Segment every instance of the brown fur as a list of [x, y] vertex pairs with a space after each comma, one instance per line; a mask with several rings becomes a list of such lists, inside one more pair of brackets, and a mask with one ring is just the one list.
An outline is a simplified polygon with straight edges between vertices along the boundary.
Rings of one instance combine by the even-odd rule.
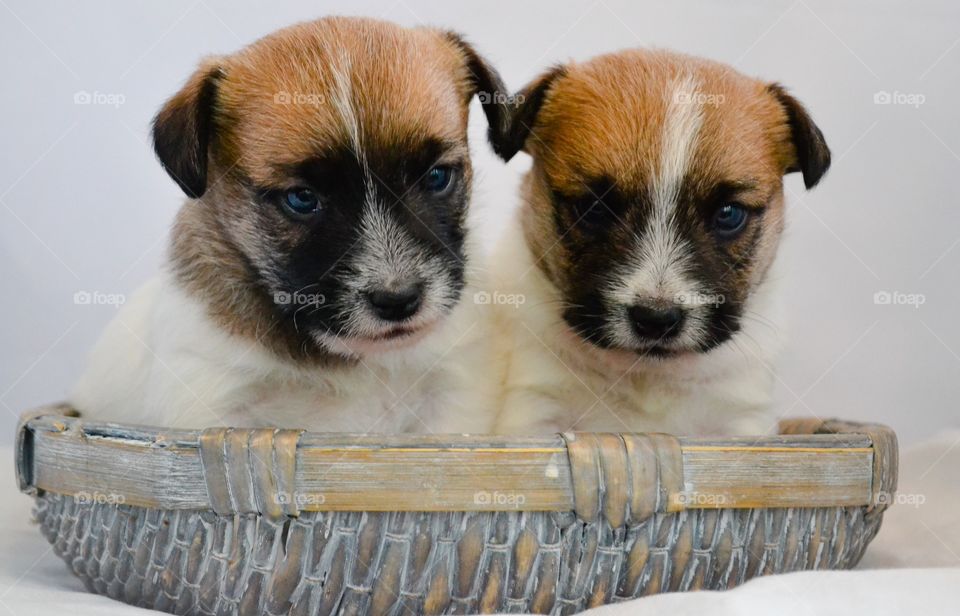
[[[815, 185], [829, 165], [829, 151], [819, 131], [799, 102], [777, 85], [749, 78], [722, 64], [666, 51], [628, 50], [550, 69], [521, 92], [528, 101], [517, 110], [505, 141], [530, 153], [535, 163], [524, 184], [526, 206], [522, 214], [525, 236], [538, 266], [572, 304], [583, 299], [584, 282], [607, 273], [613, 255], [628, 256], [650, 212], [651, 191], [662, 165], [663, 138], [677, 82], [692, 80], [700, 97], [702, 121], [682, 184], [677, 213], [687, 237], [698, 249], [708, 270], [703, 276], [707, 282], [718, 284], [735, 306], [743, 303], [768, 270], [783, 224], [782, 175], [802, 170], [808, 187]], [[745, 233], [729, 242], [718, 244], [705, 224], [718, 205], [713, 193], [725, 183], [739, 186], [723, 199], [739, 202], [755, 213]], [[569, 205], [580, 200], [610, 210], [604, 246], [595, 246], [594, 233], [581, 224], [585, 212]], [[612, 201], [618, 196], [622, 204], [618, 210]]]
[[[229, 332], [262, 342], [284, 357], [330, 361], [330, 356], [276, 312], [257, 267], [267, 260], [269, 250], [291, 249], [307, 231], [287, 225], [264, 226], [263, 220], [250, 214], [248, 186], [291, 189], [290, 166], [344, 146], [363, 155], [371, 151], [400, 151], [417, 146], [420, 138], [433, 138], [457, 145], [447, 153], [463, 164], [465, 180], [469, 185], [470, 171], [466, 132], [469, 100], [479, 89], [499, 87], [498, 77], [457, 35], [426, 28], [409, 29], [378, 20], [334, 17], [300, 24], [273, 33], [231, 56], [208, 58], [158, 115], [154, 132], [158, 152], [165, 167], [190, 196], [202, 196], [181, 209], [173, 231], [171, 260], [174, 272], [187, 289], [205, 302], [216, 321]], [[492, 121], [500, 110], [484, 108]]]
[[[694, 75], [700, 82], [700, 92], [724, 97], [724, 102], [716, 106], [705, 105], [703, 122], [689, 182], [705, 191], [723, 179], [752, 180], [757, 186], [741, 198], [773, 210], [765, 220], [776, 227], [782, 224], [782, 199], [770, 199], [781, 191], [781, 175], [796, 162], [784, 108], [767, 92], [767, 84], [743, 76], [727, 67], [705, 60], [670, 53], [632, 50], [565, 67], [565, 74], [553, 84], [526, 146], [537, 162], [535, 176], [550, 188], [576, 193], [584, 190], [583, 184], [591, 178], [613, 173], [617, 186], [627, 194], [638, 193], [651, 183], [660, 159], [662, 129], [670, 101], [670, 81], [684, 74]], [[527, 239], [536, 245], [535, 254], [552, 271], [569, 270], [569, 263], [553, 261], [567, 256], [563, 250], [549, 250], [557, 238], [555, 233], [544, 233], [543, 223], [549, 216], [550, 203], [534, 194], [531, 199], [533, 210], [526, 221], [539, 228], [528, 230]]]
[[[257, 183], [270, 183], [285, 164], [298, 162], [322, 149], [351, 140], [349, 131], [333, 102], [342, 94], [336, 73], [346, 73], [350, 92], [355, 96], [358, 125], [368, 128], [364, 144], [371, 148], [405, 147], [410, 134], [429, 134], [455, 141], [465, 142], [469, 77], [462, 53], [442, 34], [430, 29], [406, 29], [387, 22], [364, 19], [332, 18], [296, 25], [265, 37], [223, 62], [227, 77], [219, 89], [217, 111], [224, 130], [218, 164], [226, 170], [236, 163]], [[270, 104], [278, 93], [321, 97], [322, 104]]]

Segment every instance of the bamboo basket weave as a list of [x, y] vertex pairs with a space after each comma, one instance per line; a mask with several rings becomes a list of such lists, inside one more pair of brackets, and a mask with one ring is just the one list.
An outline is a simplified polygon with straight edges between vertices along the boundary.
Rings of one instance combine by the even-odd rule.
[[806, 420], [783, 421], [780, 436], [753, 438], [677, 438], [669, 435], [576, 433], [544, 438], [473, 436], [358, 436], [265, 429], [162, 430], [82, 421], [61, 405], [25, 415], [18, 430], [16, 461], [20, 488], [35, 497], [35, 514], [44, 535], [90, 590], [135, 605], [184, 615], [431, 614], [505, 611], [565, 614], [658, 592], [729, 588], [757, 575], [799, 570], [853, 567], [875, 534], [897, 483], [896, 436], [885, 426]]

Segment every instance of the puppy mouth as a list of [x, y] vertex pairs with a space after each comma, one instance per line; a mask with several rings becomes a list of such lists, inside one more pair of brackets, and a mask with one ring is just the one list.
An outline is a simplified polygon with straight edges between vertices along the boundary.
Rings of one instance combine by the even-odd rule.
[[699, 335], [683, 340], [649, 340], [626, 346], [625, 350], [629, 350], [641, 357], [662, 360], [687, 357], [707, 354], [729, 340], [741, 329], [736, 321], [727, 325], [708, 327]]
[[656, 359], [666, 359], [694, 353], [695, 351], [690, 349], [674, 348], [670, 348], [659, 344], [653, 346], [633, 350], [637, 355], [643, 357], [648, 357]]
[[357, 336], [353, 339], [374, 343], [378, 342], [399, 341], [416, 336], [424, 331], [433, 327], [435, 321], [416, 325], [403, 325], [391, 327], [379, 333], [365, 336]]
[[416, 345], [433, 331], [443, 319], [438, 318], [427, 322], [396, 325], [371, 333], [355, 334], [341, 334], [337, 336], [321, 335], [318, 341], [325, 347], [338, 354], [349, 356], [370, 356], [392, 351], [404, 350]]
[[371, 340], [394, 340], [415, 334], [419, 328], [397, 327], [386, 332], [379, 336], [371, 338]]

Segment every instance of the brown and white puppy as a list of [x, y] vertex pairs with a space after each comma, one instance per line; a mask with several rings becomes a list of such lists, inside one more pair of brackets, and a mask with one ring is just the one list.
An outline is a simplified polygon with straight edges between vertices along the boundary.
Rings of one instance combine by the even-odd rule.
[[521, 148], [534, 158], [524, 182], [519, 224], [509, 233], [495, 255], [495, 284], [503, 294], [525, 294], [525, 302], [498, 309], [504, 358], [510, 366], [498, 432], [554, 432], [560, 430], [664, 431], [681, 434], [764, 433], [775, 427], [769, 415], [773, 376], [768, 365], [779, 349], [780, 308], [774, 264], [784, 220], [783, 174], [801, 171], [807, 189], [817, 184], [830, 165], [830, 153], [821, 133], [801, 104], [780, 86], [744, 76], [726, 65], [665, 51], [629, 50], [554, 68], [527, 86], [500, 148], [506, 159]]
[[377, 20], [334, 17], [297, 25], [275, 32], [232, 55], [207, 59], [157, 115], [153, 132], [156, 152], [165, 169], [189, 197], [173, 227], [168, 267], [124, 308], [95, 349], [91, 366], [74, 391], [72, 403], [94, 417], [163, 425], [280, 426], [349, 431], [489, 431], [490, 391], [478, 373], [484, 336], [473, 330], [472, 306], [458, 302], [469, 281], [466, 218], [473, 177], [467, 139], [468, 105], [479, 94], [492, 131], [503, 131], [502, 86], [498, 75], [459, 35], [429, 28], [405, 28]]

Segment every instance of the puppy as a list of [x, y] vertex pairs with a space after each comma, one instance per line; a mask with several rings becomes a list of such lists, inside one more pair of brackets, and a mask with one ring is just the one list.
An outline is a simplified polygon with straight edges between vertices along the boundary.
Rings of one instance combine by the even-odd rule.
[[783, 174], [800, 171], [808, 189], [817, 184], [830, 165], [830, 153], [821, 133], [801, 104], [780, 86], [745, 77], [725, 65], [669, 52], [630, 50], [551, 69], [520, 92], [513, 120], [498, 145], [506, 160], [521, 148], [534, 158], [524, 182], [520, 219], [496, 251], [493, 284], [504, 296], [523, 295], [525, 302], [497, 307], [502, 358], [509, 366], [497, 431], [506, 433], [567, 431], [663, 431], [678, 434], [761, 434], [775, 427], [770, 411], [773, 376], [769, 365], [779, 349], [781, 313], [775, 257], [784, 222]]
[[495, 387], [484, 380], [486, 334], [474, 326], [473, 305], [458, 302], [470, 282], [465, 228], [472, 176], [467, 139], [468, 104], [479, 93], [492, 132], [503, 132], [504, 94], [499, 75], [458, 35], [428, 28], [409, 29], [371, 19], [327, 18], [282, 29], [229, 56], [206, 60], [156, 116], [153, 131], [155, 150], [165, 169], [189, 197], [175, 220], [166, 270], [127, 303], [95, 348], [90, 366], [70, 397], [75, 408], [96, 419], [196, 428], [213, 425], [268, 426], [359, 432], [490, 431]]

